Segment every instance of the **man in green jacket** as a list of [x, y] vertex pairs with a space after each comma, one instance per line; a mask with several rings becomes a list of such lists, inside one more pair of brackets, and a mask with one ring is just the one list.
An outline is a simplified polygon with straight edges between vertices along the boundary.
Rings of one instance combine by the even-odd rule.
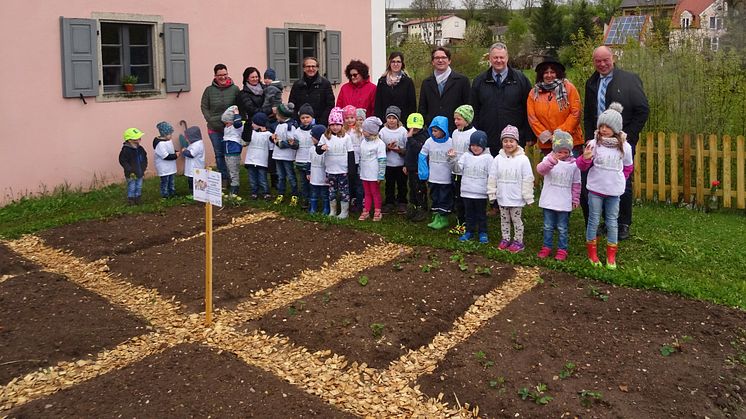
[[207, 123], [208, 134], [212, 144], [215, 156], [217, 168], [221, 172], [222, 176], [223, 185], [229, 184], [230, 179], [225, 161], [224, 152], [224, 147], [222, 143], [224, 125], [221, 120], [221, 116], [227, 108], [235, 104], [239, 89], [228, 75], [228, 71], [226, 65], [217, 63], [214, 67], [214, 78], [211, 85], [205, 88], [201, 100], [201, 111]]

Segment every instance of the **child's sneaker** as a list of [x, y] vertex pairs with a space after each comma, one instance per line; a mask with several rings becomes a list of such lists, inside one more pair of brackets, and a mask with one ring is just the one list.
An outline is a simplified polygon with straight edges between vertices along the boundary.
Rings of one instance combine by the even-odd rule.
[[370, 216], [370, 212], [368, 211], [363, 211], [360, 215], [358, 219], [358, 221], [363, 221], [367, 220]]
[[485, 244], [489, 243], [488, 234], [483, 232], [479, 234], [479, 241], [481, 244]]
[[258, 195], [256, 194], [251, 194], [250, 197], [250, 199], [255, 200], [259, 199], [258, 198]]
[[376, 222], [381, 221], [382, 217], [382, 215], [381, 210], [377, 209], [374, 210], [373, 221]]
[[512, 253], [517, 253], [522, 251], [526, 248], [522, 242], [514, 241], [513, 241], [508, 248], [508, 251]]
[[278, 205], [281, 204], [284, 198], [284, 197], [281, 193], [279, 196], [278, 194], [274, 201], [274, 204]]
[[267, 201], [271, 200], [272, 198], [271, 194], [264, 194], [263, 197], [264, 200]]
[[464, 242], [471, 240], [471, 239], [473, 236], [473, 234], [472, 233], [467, 231], [462, 235], [459, 237], [459, 241]]
[[298, 196], [296, 196], [292, 195], [290, 201], [290, 206], [293, 207], [297, 206], [298, 202]]
[[564, 261], [566, 260], [568, 255], [567, 250], [563, 249], [558, 249], [555, 256], [555, 260], [560, 261]]
[[549, 256], [551, 252], [551, 248], [550, 248], [546, 246], [542, 246], [542, 247], [538, 253], [537, 256], [539, 259], [543, 259]]
[[501, 240], [498, 246], [498, 250], [506, 250], [511, 246], [511, 242], [507, 240], [503, 239], [504, 240]]

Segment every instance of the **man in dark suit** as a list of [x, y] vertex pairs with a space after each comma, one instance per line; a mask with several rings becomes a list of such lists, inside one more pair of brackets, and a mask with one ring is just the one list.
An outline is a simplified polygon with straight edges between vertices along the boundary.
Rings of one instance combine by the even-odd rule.
[[[648, 103], [640, 78], [635, 74], [615, 67], [613, 54], [609, 47], [601, 46], [593, 51], [593, 63], [596, 70], [586, 82], [585, 89], [584, 121], [585, 137], [588, 140], [593, 138], [598, 117], [612, 102], [619, 102], [624, 108], [622, 113], [623, 125], [623, 130], [626, 134], [634, 157], [636, 144], [649, 115]], [[620, 240], [628, 239], [630, 232], [630, 226], [632, 222], [632, 186], [633, 174], [626, 181], [625, 191], [620, 199], [618, 236]], [[588, 204], [584, 173], [581, 197], [581, 205], [586, 222], [588, 218]]]
[[470, 103], [474, 109], [474, 125], [477, 129], [485, 131], [488, 136], [488, 145], [492, 155], [496, 156], [502, 147], [500, 135], [503, 129], [508, 125], [516, 126], [519, 131], [519, 144], [524, 147], [534, 143], [534, 135], [528, 122], [527, 113], [527, 99], [532, 85], [521, 71], [511, 68], [508, 64], [509, 57], [507, 47], [501, 43], [495, 43], [490, 47], [489, 54], [490, 68], [475, 77], [471, 89]]
[[469, 103], [469, 79], [465, 76], [450, 70], [451, 54], [449, 50], [443, 47], [438, 47], [431, 52], [431, 61], [434, 71], [433, 75], [423, 80], [421, 87], [418, 111], [424, 116], [426, 128], [435, 116], [443, 116], [449, 119], [449, 135], [456, 129], [453, 119], [455, 109], [460, 106]]

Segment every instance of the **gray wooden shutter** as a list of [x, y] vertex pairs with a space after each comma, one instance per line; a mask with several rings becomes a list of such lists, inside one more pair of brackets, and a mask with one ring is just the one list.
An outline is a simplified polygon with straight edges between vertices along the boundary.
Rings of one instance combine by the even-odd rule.
[[325, 44], [326, 42], [326, 78], [332, 83], [340, 83], [342, 74], [341, 57], [341, 31], [326, 31]]
[[60, 18], [61, 26], [61, 41], [63, 97], [96, 96], [98, 95], [98, 69], [97, 24], [95, 19]]
[[189, 51], [188, 24], [172, 23], [164, 23], [165, 63], [165, 72], [166, 92], [190, 91], [190, 70]]
[[288, 30], [280, 28], [267, 28], [267, 57], [268, 67], [273, 68], [276, 72], [276, 79], [284, 82], [288, 82], [289, 68], [289, 55]]

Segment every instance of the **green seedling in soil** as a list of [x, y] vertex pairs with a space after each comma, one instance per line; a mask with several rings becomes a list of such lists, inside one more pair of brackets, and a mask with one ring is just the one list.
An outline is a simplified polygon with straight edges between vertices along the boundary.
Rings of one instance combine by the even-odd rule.
[[464, 256], [459, 250], [452, 255], [450, 257], [451, 262], [454, 262], [459, 264], [464, 263]]
[[298, 312], [303, 310], [305, 305], [305, 301], [299, 300], [288, 308], [288, 313], [290, 316], [294, 316], [298, 314]]
[[328, 304], [330, 301], [331, 293], [329, 292], [325, 292], [322, 297], [322, 301], [324, 304]]
[[491, 268], [487, 267], [483, 267], [477, 266], [474, 271], [477, 274], [485, 276], [490, 276], [492, 272], [491, 273]]
[[497, 390], [498, 394], [502, 395], [506, 393], [506, 382], [505, 377], [499, 375], [496, 379], [492, 380], [489, 381], [489, 384], [490, 388]]
[[549, 403], [554, 398], [546, 393], [547, 389], [547, 385], [539, 382], [536, 386], [530, 389], [526, 387], [521, 388], [518, 393], [522, 400], [530, 399], [539, 405], [545, 405]]
[[524, 345], [519, 341], [517, 331], [513, 330], [511, 333], [511, 340], [513, 349], [517, 350], [519, 351], [524, 349]]
[[571, 362], [567, 362], [563, 367], [559, 374], [559, 378], [562, 379], [568, 378], [574, 375], [576, 366], [575, 364]]
[[379, 338], [383, 335], [383, 332], [385, 325], [381, 323], [372, 323], [370, 326], [374, 338], [378, 339]]
[[541, 285], [544, 284], [545, 281], [540, 275], [537, 279], [537, 284]]
[[404, 269], [402, 266], [402, 262], [394, 262], [392, 266], [395, 271], [400, 271]]
[[600, 300], [604, 302], [608, 301], [609, 297], [609, 295], [600, 291], [599, 289], [591, 285], [588, 294], [592, 297]]
[[363, 287], [367, 285], [369, 281], [368, 277], [365, 275], [361, 275], [358, 279], [358, 283]]
[[353, 322], [353, 320], [349, 318], [343, 318], [341, 323], [343, 327], [346, 327], [352, 324]]
[[691, 341], [693, 339], [689, 336], [682, 336], [681, 340], [674, 338], [674, 342], [670, 343], [666, 343], [662, 345], [659, 351], [662, 356], [667, 357], [677, 352], [683, 352], [683, 344]]
[[602, 393], [594, 391], [588, 390], [582, 390], [578, 392], [580, 399], [581, 405], [585, 408], [589, 408], [595, 403], [601, 402], [603, 399]]
[[430, 256], [429, 254], [430, 264], [433, 266], [431, 267], [436, 267], [440, 266], [440, 262], [435, 254], [431, 254]]
[[486, 354], [485, 352], [480, 350], [474, 354], [477, 360], [484, 369], [494, 366], [494, 361], [490, 360], [487, 359]]

